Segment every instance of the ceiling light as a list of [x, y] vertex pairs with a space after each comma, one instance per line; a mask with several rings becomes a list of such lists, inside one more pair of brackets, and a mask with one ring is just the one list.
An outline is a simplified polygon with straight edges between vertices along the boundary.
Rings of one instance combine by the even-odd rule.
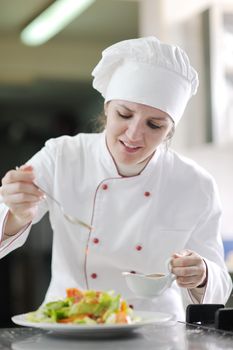
[[44, 43], [50, 39], [64, 28], [73, 20], [84, 11], [87, 7], [91, 5], [95, 0], [57, 0], [44, 11], [29, 24], [25, 28], [21, 33], [20, 37], [23, 43], [30, 46], [35, 46], [40, 45]]

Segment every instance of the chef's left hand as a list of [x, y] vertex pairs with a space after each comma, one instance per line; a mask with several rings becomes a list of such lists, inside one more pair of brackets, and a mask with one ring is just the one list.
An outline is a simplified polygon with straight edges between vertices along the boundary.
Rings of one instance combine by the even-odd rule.
[[171, 258], [171, 269], [172, 273], [176, 275], [176, 279], [177, 283], [180, 287], [191, 289], [198, 287], [204, 287], [206, 283], [207, 276], [206, 265], [202, 257], [196, 253], [190, 250], [184, 250], [180, 252], [173, 254]]

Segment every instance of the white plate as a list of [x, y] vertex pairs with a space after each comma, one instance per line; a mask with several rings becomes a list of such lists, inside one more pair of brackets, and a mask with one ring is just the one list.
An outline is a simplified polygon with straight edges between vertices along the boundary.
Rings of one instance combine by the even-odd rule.
[[135, 311], [133, 315], [141, 317], [141, 321], [130, 324], [110, 324], [88, 325], [70, 324], [48, 323], [39, 323], [29, 322], [26, 318], [27, 314], [16, 315], [12, 317], [12, 321], [17, 325], [29, 327], [38, 328], [51, 331], [62, 334], [88, 335], [106, 335], [123, 334], [131, 332], [139, 328], [150, 325], [159, 325], [165, 323], [167, 323], [173, 319], [173, 315], [165, 313], [144, 311]]

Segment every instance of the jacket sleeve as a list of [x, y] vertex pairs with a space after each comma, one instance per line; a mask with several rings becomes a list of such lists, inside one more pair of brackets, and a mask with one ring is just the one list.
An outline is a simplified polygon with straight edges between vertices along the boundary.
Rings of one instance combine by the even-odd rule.
[[9, 209], [6, 205], [2, 204], [0, 206], [0, 259], [12, 251], [22, 246], [25, 242], [26, 241], [31, 229], [32, 225], [38, 222], [43, 216], [46, 213], [47, 209], [47, 204], [45, 200], [39, 207], [38, 213], [35, 219], [25, 227], [23, 228], [17, 233], [11, 237], [9, 237], [3, 241], [4, 230], [5, 222], [6, 222]]
[[31, 224], [28, 225], [13, 236], [3, 241], [2, 242], [3, 236], [4, 228], [8, 213], [9, 210], [7, 206], [1, 203], [0, 208], [0, 258], [2, 258], [9, 253], [24, 244], [28, 236], [31, 226]]
[[[44, 147], [30, 159], [27, 163], [33, 166], [36, 174], [36, 183], [40, 185], [41, 184], [42, 188], [52, 193], [53, 179], [54, 165], [57, 151], [56, 142], [53, 138], [52, 140], [47, 141]], [[40, 204], [38, 208], [38, 212], [33, 222], [13, 236], [3, 241], [2, 240], [4, 229], [5, 224], [7, 217], [9, 208], [4, 204], [0, 204], [0, 259], [6, 255], [17, 248], [18, 248], [24, 244], [29, 234], [31, 228], [33, 224], [37, 223], [44, 215], [48, 210], [48, 205], [47, 200], [43, 200]]]
[[[232, 282], [224, 261], [224, 252], [220, 229], [221, 207], [217, 188], [213, 180], [206, 184], [206, 190], [209, 186], [208, 199], [205, 210], [204, 210], [198, 223], [194, 229], [186, 246], [186, 248], [196, 252], [202, 256], [207, 266], [208, 277], [207, 284], [202, 300], [202, 303], [220, 303], [225, 304], [229, 298], [232, 288]], [[188, 290], [182, 288], [183, 299], [185, 306], [194, 302], [192, 296]]]

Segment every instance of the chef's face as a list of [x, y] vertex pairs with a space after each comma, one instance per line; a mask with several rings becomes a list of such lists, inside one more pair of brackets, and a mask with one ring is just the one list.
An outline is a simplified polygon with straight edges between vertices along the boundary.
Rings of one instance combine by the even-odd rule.
[[120, 100], [113, 100], [105, 104], [105, 113], [107, 117], [106, 130], [106, 137], [108, 148], [116, 163], [128, 165], [140, 163], [150, 158], [157, 148], [167, 137], [173, 126], [173, 123], [170, 117], [164, 112], [158, 109], [145, 105], [137, 103]]

